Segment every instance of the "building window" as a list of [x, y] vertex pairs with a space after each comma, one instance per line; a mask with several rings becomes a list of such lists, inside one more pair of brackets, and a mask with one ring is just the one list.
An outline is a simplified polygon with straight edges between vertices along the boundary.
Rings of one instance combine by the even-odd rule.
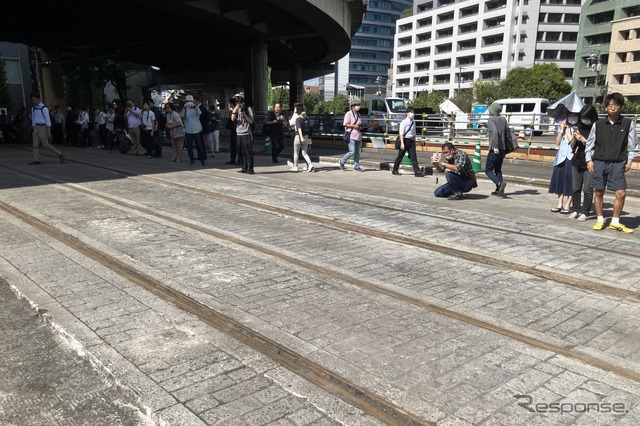
[[405, 73], [410, 72], [410, 65], [402, 65], [397, 67], [397, 72], [400, 73]]
[[441, 60], [435, 61], [435, 69], [447, 68], [451, 68], [451, 59], [445, 59]]
[[608, 11], [604, 12], [591, 15], [588, 17], [589, 21], [592, 25], [609, 24], [613, 21], [614, 17], [614, 11]]
[[433, 8], [433, 2], [428, 2], [418, 5], [418, 12], [422, 12], [430, 10], [434, 9]]
[[460, 9], [459, 15], [461, 18], [478, 15], [477, 14], [479, 13], [479, 8], [478, 4], [473, 6]]
[[452, 52], [452, 44], [450, 43], [446, 44], [444, 44], [442, 45], [436, 46], [436, 53], [439, 54], [448, 53]]
[[431, 32], [427, 32], [429, 33], [425, 33], [419, 34], [417, 36], [417, 41], [420, 42], [426, 42], [431, 40]]
[[22, 83], [20, 67], [20, 62], [17, 60], [3, 58], [5, 65], [5, 72], [6, 80], [8, 84], [14, 84], [21, 85]]
[[415, 71], [428, 71], [430, 67], [430, 63], [428, 62], [419, 62], [415, 64]]
[[458, 44], [458, 50], [461, 50], [472, 49], [476, 47], [476, 41], [475, 39], [471, 39], [469, 40], [459, 41]]
[[428, 26], [432, 25], [432, 18], [430, 17], [427, 18], [418, 20], [417, 23], [419, 28], [421, 27]]
[[453, 28], [447, 28], [439, 30], [438, 30], [436, 34], [438, 39], [443, 38], [445, 38], [453, 36]]
[[437, 21], [438, 23], [442, 23], [450, 21], [454, 19], [454, 13], [453, 11], [449, 11], [451, 12], [444, 13], [437, 16]]
[[630, 75], [630, 84], [639, 84], [640, 82], [640, 73], [635, 73]]
[[545, 41], [550, 42], [555, 42], [560, 41], [561, 32], [546, 32], [545, 39]]
[[562, 35], [562, 41], [565, 42], [576, 42], [577, 40], [578, 34], [575, 32], [563, 32]]
[[482, 40], [483, 46], [489, 46], [497, 44], [501, 44], [503, 41], [504, 35], [502, 34], [498, 34], [496, 35], [483, 37]]
[[575, 60], [575, 50], [568, 51], [566, 50], [561, 50], [560, 53], [560, 59], [563, 60]]
[[477, 22], [472, 22], [472, 23], [461, 25], [458, 27], [459, 31], [459, 34], [464, 34], [477, 31]]
[[428, 48], [424, 48], [418, 49], [416, 51], [416, 57], [420, 57], [428, 55], [430, 55], [430, 47], [426, 47]]

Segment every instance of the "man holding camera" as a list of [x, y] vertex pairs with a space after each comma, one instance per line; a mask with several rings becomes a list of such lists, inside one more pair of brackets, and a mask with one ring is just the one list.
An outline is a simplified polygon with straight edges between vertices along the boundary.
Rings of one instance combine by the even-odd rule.
[[239, 154], [242, 168], [240, 172], [250, 174], [254, 174], [254, 156], [252, 148], [252, 136], [251, 125], [254, 121], [253, 110], [245, 104], [243, 96], [237, 95], [229, 101], [232, 106], [231, 121], [236, 123], [236, 132]]
[[142, 113], [141, 109], [135, 106], [132, 100], [127, 100], [125, 108], [125, 116], [127, 123], [127, 130], [133, 143], [133, 155], [141, 155], [146, 152], [141, 144], [141, 129], [140, 131]]
[[434, 192], [435, 197], [446, 197], [450, 200], [459, 200], [463, 199], [463, 193], [466, 193], [476, 186], [475, 176], [472, 167], [471, 161], [467, 153], [461, 150], [456, 149], [452, 143], [446, 141], [441, 148], [441, 153], [434, 154], [432, 157], [432, 164], [441, 172], [447, 172], [445, 176], [447, 183], [437, 188]]
[[204, 146], [202, 138], [202, 126], [200, 120], [201, 110], [198, 108], [192, 95], [187, 95], [185, 99], [184, 105], [180, 112], [180, 116], [183, 122], [185, 133], [185, 138], [187, 145], [187, 151], [190, 161], [191, 166], [195, 166], [195, 160], [193, 154], [193, 143], [195, 142], [198, 158], [202, 167], [206, 167], [205, 159]]
[[282, 114], [281, 106], [279, 103], [275, 103], [272, 111], [268, 112], [264, 123], [266, 130], [264, 131], [265, 135], [270, 137], [272, 145], [271, 154], [272, 152], [272, 163], [278, 163], [277, 159], [279, 155], [285, 148], [284, 137], [284, 125], [287, 121], [286, 117]]

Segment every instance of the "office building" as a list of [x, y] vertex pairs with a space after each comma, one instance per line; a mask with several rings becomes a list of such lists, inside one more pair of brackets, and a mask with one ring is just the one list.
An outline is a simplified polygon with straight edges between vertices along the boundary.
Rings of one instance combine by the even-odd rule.
[[486, 81], [504, 79], [509, 71], [517, 67], [530, 67], [537, 63], [556, 63], [563, 72], [568, 82], [572, 83], [580, 15], [580, 0], [466, 0], [418, 0], [414, 6], [413, 15], [397, 20], [394, 44], [394, 62], [391, 88], [395, 96], [413, 99], [422, 91], [441, 91], [448, 98], [454, 97], [460, 90], [469, 89], [476, 80]]
[[[583, 18], [580, 24], [580, 36], [577, 46], [577, 57], [573, 84], [573, 88], [579, 95], [590, 103], [596, 102], [601, 103], [608, 92], [619, 91], [627, 96], [624, 81], [635, 81], [633, 69], [638, 69], [638, 60], [634, 56], [632, 46], [637, 46], [634, 40], [638, 31], [626, 25], [633, 25], [635, 20], [625, 21], [629, 18], [637, 17], [640, 13], [640, 3], [636, 0], [586, 0], [582, 8], [582, 14]], [[611, 74], [607, 68], [612, 65], [616, 68]], [[616, 22], [617, 30], [613, 31], [612, 24]], [[614, 85], [618, 90], [613, 90]]]
[[351, 41], [351, 51], [346, 57], [338, 61], [337, 72], [328, 76], [320, 77], [320, 90], [325, 100], [331, 100], [336, 93], [347, 94], [349, 86], [355, 89], [351, 92], [360, 91], [366, 95], [375, 93], [379, 90], [384, 91], [393, 50], [394, 36], [396, 28], [396, 21], [407, 11], [411, 11], [413, 0], [370, 0], [361, 26]]

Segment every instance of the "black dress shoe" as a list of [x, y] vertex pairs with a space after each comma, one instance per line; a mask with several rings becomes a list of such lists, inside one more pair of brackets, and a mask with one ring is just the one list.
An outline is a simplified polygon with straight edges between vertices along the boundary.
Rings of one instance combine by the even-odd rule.
[[231, 165], [236, 165], [236, 162], [234, 161], [229, 161], [224, 164]]
[[415, 175], [415, 177], [424, 177], [424, 174], [421, 172], [416, 172]]
[[31, 161], [33, 162], [29, 162], [28, 165], [39, 165], [42, 163], [39, 161]]
[[246, 171], [246, 173], [251, 175], [255, 174], [254, 170], [252, 169], [250, 169]]
[[395, 170], [393, 170], [392, 173], [392, 175], [400, 175], [399, 171]]

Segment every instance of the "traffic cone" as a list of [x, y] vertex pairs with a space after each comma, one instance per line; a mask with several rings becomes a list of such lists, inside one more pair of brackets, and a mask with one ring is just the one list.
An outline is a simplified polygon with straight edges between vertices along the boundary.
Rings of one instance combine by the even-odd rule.
[[412, 164], [411, 159], [409, 156], [409, 155], [408, 151], [406, 151], [402, 161], [401, 164], [406, 165], [410, 165]]
[[480, 172], [481, 170], [481, 146], [479, 140], [476, 145], [473, 159], [472, 164], [472, 168], [474, 172]]

